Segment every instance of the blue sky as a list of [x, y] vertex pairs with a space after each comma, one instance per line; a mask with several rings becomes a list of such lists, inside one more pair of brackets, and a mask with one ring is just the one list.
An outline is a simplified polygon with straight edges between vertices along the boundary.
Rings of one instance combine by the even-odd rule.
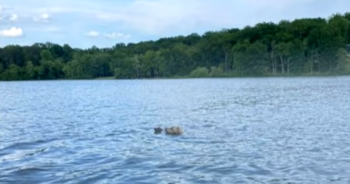
[[47, 41], [60, 44], [67, 43], [73, 47], [88, 48], [94, 45], [98, 47], [109, 47], [121, 42], [127, 43], [159, 39], [157, 38], [197, 33], [201, 34], [207, 31], [213, 31], [225, 28], [242, 28], [247, 25], [253, 25], [263, 21], [276, 23], [283, 19], [288, 20], [307, 17], [321, 17], [326, 18], [335, 12], [342, 13], [350, 11], [350, 0], [185, 0], [61, 0], [0, 0], [0, 48], [10, 44], [29, 45], [38, 42], [43, 43]]

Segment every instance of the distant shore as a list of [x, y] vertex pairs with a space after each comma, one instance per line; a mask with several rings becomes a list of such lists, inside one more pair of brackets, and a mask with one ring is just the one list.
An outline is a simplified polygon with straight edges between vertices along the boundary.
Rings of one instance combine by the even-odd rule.
[[174, 77], [170, 77], [150, 78], [116, 78], [113, 76], [104, 77], [90, 78], [79, 78], [73, 79], [75, 78], [67, 79], [66, 78], [60, 79], [46, 79], [16, 80], [0, 80], [0, 82], [13, 81], [51, 81], [68, 80], [66, 81], [73, 80], [147, 80], [168, 79], [221, 79], [227, 79], [252, 78], [287, 78], [308, 77], [337, 77], [350, 76], [350, 75], [332, 74], [306, 74], [302, 75], [275, 75], [255, 76], [228, 76], [208, 77], [190, 77], [186, 76], [180, 77], [181, 76]]

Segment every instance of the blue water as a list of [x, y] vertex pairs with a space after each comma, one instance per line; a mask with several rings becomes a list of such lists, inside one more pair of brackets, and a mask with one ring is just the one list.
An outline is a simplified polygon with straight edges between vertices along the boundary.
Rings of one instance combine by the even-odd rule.
[[[159, 183], [163, 184], [194, 183], [350, 183], [350, 77], [299, 77], [293, 78], [195, 79], [153, 80], [104, 80], [0, 82], [0, 183]], [[153, 134], [153, 128], [157, 126], [181, 126], [185, 133], [180, 136], [171, 136], [163, 134]]]

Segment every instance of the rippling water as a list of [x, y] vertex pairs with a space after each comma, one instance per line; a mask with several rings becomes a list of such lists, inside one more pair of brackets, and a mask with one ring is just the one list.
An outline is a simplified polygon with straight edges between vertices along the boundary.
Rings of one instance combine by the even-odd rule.
[[[0, 82], [0, 183], [162, 183], [337, 183], [350, 183], [350, 77], [309, 77], [305, 78], [255, 78], [233, 79], [189, 79], [167, 80], [104, 80]], [[164, 134], [153, 134], [153, 126], [182, 126], [185, 133], [181, 136], [168, 136]]]

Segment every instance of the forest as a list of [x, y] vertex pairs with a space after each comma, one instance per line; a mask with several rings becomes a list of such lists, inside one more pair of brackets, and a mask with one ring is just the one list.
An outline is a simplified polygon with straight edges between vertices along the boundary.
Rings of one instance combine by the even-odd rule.
[[61, 45], [53, 43], [36, 43], [30, 46], [8, 45], [0, 48], [0, 80], [35, 80], [58, 79], [88, 79], [112, 76], [117, 79], [156, 78], [201, 77], [235, 77], [258, 76], [288, 76], [311, 75], [350, 75], [350, 12], [343, 14], [334, 14], [326, 18], [304, 18], [292, 20], [282, 20], [278, 23], [264, 22], [242, 28], [223, 29], [219, 31], [209, 31], [201, 35], [194, 33], [184, 36], [167, 37], [152, 41], [142, 41], [138, 43], [116, 43], [112, 48], [100, 48], [93, 46], [87, 49], [73, 48], [67, 44]]

